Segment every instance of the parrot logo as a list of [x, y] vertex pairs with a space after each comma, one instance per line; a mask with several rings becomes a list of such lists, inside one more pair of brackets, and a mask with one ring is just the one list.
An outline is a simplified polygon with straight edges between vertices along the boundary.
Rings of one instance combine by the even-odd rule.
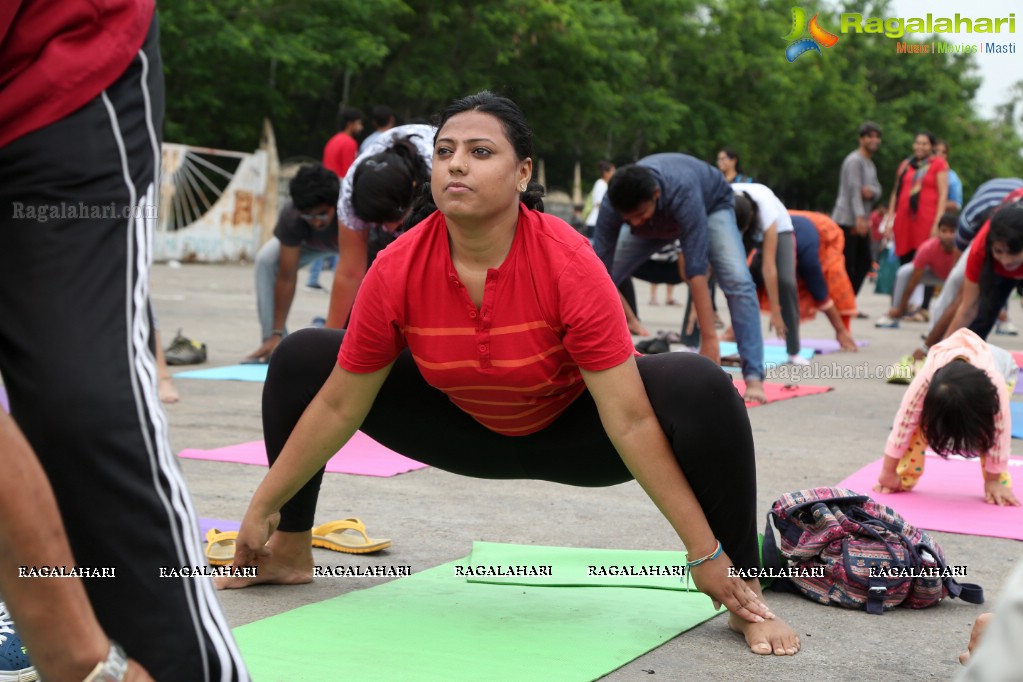
[[[818, 54], [822, 54], [821, 47], [830, 48], [838, 42], [839, 37], [822, 28], [818, 21], [818, 15], [814, 15], [812, 19], [807, 23], [807, 12], [801, 7], [792, 7], [792, 27], [788, 35], [782, 37], [790, 43], [785, 51], [786, 59], [791, 63], [807, 52], [814, 51]], [[808, 30], [810, 38], [802, 37]]]

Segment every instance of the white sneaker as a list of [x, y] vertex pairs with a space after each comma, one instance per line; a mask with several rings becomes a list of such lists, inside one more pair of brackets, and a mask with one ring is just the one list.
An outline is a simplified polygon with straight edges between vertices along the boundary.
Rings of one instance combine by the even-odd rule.
[[801, 355], [797, 354], [793, 355], [788, 355], [788, 363], [793, 365], [800, 366], [807, 366], [811, 364], [810, 361]]

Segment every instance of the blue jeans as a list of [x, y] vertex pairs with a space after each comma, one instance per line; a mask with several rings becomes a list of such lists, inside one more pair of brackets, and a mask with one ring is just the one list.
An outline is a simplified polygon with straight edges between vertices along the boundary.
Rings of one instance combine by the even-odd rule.
[[[723, 209], [708, 216], [708, 257], [719, 287], [725, 294], [741, 360], [743, 377], [748, 380], [764, 380], [763, 345], [759, 305], [753, 280], [746, 262], [746, 255], [732, 209]], [[623, 226], [617, 243], [612, 274], [613, 282], [618, 285], [661, 248], [675, 240], [661, 240], [636, 237], [627, 226]]]
[[[267, 340], [272, 335], [275, 300], [275, 289], [280, 257], [280, 242], [276, 237], [272, 237], [258, 251], [255, 260], [255, 281], [257, 300], [257, 311], [261, 328], [261, 341]], [[311, 263], [322, 262], [326, 258], [330, 257], [331, 253], [313, 249], [301, 245], [299, 264], [300, 269]]]
[[337, 259], [337, 254], [326, 256], [318, 260], [312, 262], [309, 271], [307, 286], [312, 286], [314, 287], [319, 285], [319, 277], [326, 264], [329, 262], [329, 269], [336, 267]]

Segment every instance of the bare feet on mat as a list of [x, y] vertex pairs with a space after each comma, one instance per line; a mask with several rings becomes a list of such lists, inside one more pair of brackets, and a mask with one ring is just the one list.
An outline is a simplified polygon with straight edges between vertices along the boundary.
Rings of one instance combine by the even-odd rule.
[[766, 394], [764, 389], [763, 382], [759, 380], [746, 379], [746, 389], [744, 395], [744, 400], [748, 403], [765, 404], [767, 401]]
[[729, 612], [728, 627], [734, 631], [743, 634], [752, 652], [761, 655], [776, 655], [780, 656], [797, 654], [801, 646], [799, 637], [789, 625], [777, 617], [772, 619], [757, 623], [749, 622]]
[[178, 402], [180, 398], [179, 394], [176, 389], [170, 376], [162, 377], [158, 380], [158, 395], [161, 402], [166, 404], [170, 404]]
[[311, 531], [304, 532], [275, 532], [268, 541], [266, 547], [269, 551], [248, 562], [246, 566], [255, 567], [257, 575], [250, 577], [219, 577], [214, 579], [217, 589], [237, 589], [259, 584], [272, 584], [287, 585], [308, 583], [313, 581], [313, 564], [311, 538]]
[[979, 615], [976, 620], [972, 629], [968, 646], [968, 651], [961, 653], [958, 658], [959, 662], [963, 665], [967, 664], [974, 650], [978, 645], [989, 622], [993, 613], [987, 612]]

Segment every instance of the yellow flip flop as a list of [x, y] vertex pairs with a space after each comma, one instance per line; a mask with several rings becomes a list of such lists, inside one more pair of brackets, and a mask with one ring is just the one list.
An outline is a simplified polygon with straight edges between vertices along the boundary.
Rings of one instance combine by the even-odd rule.
[[352, 517], [345, 519], [326, 523], [312, 529], [312, 546], [344, 553], [361, 554], [372, 553], [385, 549], [391, 545], [391, 539], [372, 539], [365, 533], [365, 526], [360, 519]]
[[205, 555], [210, 564], [216, 566], [227, 566], [232, 563], [235, 551], [235, 542], [238, 535], [238, 531], [230, 531], [222, 532], [215, 528], [211, 528], [206, 535], [207, 545], [205, 549]]

